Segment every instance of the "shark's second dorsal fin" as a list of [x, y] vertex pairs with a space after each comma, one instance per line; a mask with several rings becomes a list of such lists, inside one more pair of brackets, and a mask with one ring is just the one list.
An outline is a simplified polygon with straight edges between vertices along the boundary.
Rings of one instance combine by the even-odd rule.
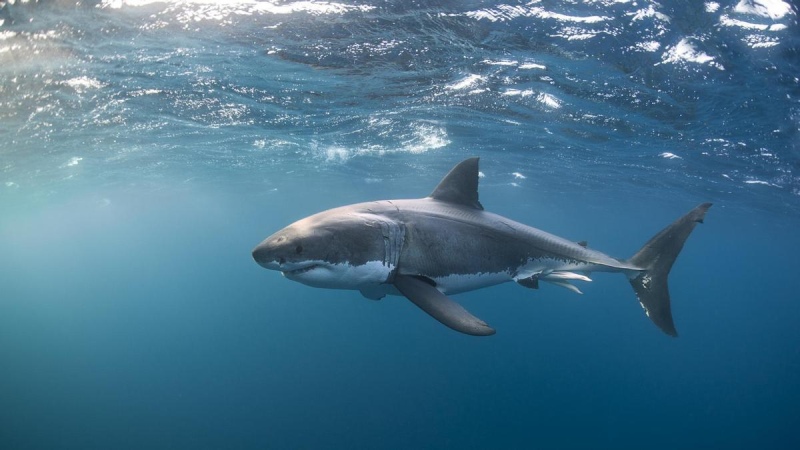
[[457, 204], [483, 210], [483, 208], [478, 198], [478, 190], [479, 172], [478, 174], [479, 161], [479, 157], [474, 157], [465, 160], [455, 166], [441, 181], [429, 197], [438, 200]]

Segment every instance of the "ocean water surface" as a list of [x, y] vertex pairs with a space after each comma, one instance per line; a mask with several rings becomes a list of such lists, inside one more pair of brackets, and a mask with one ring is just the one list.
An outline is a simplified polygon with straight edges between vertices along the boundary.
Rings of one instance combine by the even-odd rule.
[[[787, 0], [692, 1], [602, 0], [466, 1], [20, 0], [0, 2], [0, 449], [174, 448], [387, 449], [800, 448], [800, 262], [800, 33], [797, 7]], [[670, 290], [679, 338], [667, 337], [647, 319], [622, 274], [595, 274], [579, 295], [548, 284], [534, 291], [511, 283], [455, 296], [456, 300], [497, 329], [494, 337], [472, 338], [445, 328], [399, 296], [371, 302], [354, 291], [321, 290], [294, 283], [253, 263], [250, 252], [260, 240], [291, 222], [324, 209], [365, 200], [425, 197], [454, 164], [472, 155], [481, 157], [480, 199], [486, 209], [622, 258], [629, 257], [656, 232], [700, 202], [714, 202], [703, 225], [697, 226], [670, 274]]]

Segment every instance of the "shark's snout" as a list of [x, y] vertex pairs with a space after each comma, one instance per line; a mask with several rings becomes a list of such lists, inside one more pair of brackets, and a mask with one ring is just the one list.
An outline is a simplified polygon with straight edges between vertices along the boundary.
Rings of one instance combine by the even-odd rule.
[[261, 266], [267, 269], [275, 270], [279, 270], [281, 261], [276, 258], [271, 247], [262, 243], [255, 247], [252, 252], [253, 259]]

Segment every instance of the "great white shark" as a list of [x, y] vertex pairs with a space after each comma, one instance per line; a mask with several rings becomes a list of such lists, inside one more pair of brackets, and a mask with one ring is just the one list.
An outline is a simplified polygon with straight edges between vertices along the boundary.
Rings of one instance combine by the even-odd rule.
[[537, 289], [540, 282], [548, 282], [580, 293], [574, 281], [591, 281], [589, 275], [594, 272], [619, 272], [626, 276], [647, 316], [667, 335], [678, 336], [672, 317], [667, 280], [671, 267], [696, 224], [702, 222], [711, 202], [699, 205], [655, 235], [630, 259], [617, 259], [591, 248], [484, 210], [478, 198], [479, 158], [470, 158], [456, 165], [428, 197], [417, 199], [387, 200], [348, 205], [318, 213], [298, 221], [266, 238], [251, 252], [255, 261], [264, 268], [279, 271], [287, 278], [313, 287], [358, 290], [367, 298], [377, 300], [387, 295], [402, 295], [443, 324], [462, 333], [480, 336], [492, 335], [496, 331], [447, 296], [513, 281], [526, 288]]

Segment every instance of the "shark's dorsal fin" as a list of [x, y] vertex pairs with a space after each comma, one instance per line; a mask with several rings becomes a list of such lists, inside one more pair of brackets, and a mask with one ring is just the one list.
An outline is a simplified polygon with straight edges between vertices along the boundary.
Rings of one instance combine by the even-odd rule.
[[482, 210], [484, 209], [478, 198], [478, 190], [479, 172], [478, 174], [479, 161], [479, 157], [474, 157], [465, 160], [455, 166], [441, 181], [429, 197], [438, 200], [457, 204]]

